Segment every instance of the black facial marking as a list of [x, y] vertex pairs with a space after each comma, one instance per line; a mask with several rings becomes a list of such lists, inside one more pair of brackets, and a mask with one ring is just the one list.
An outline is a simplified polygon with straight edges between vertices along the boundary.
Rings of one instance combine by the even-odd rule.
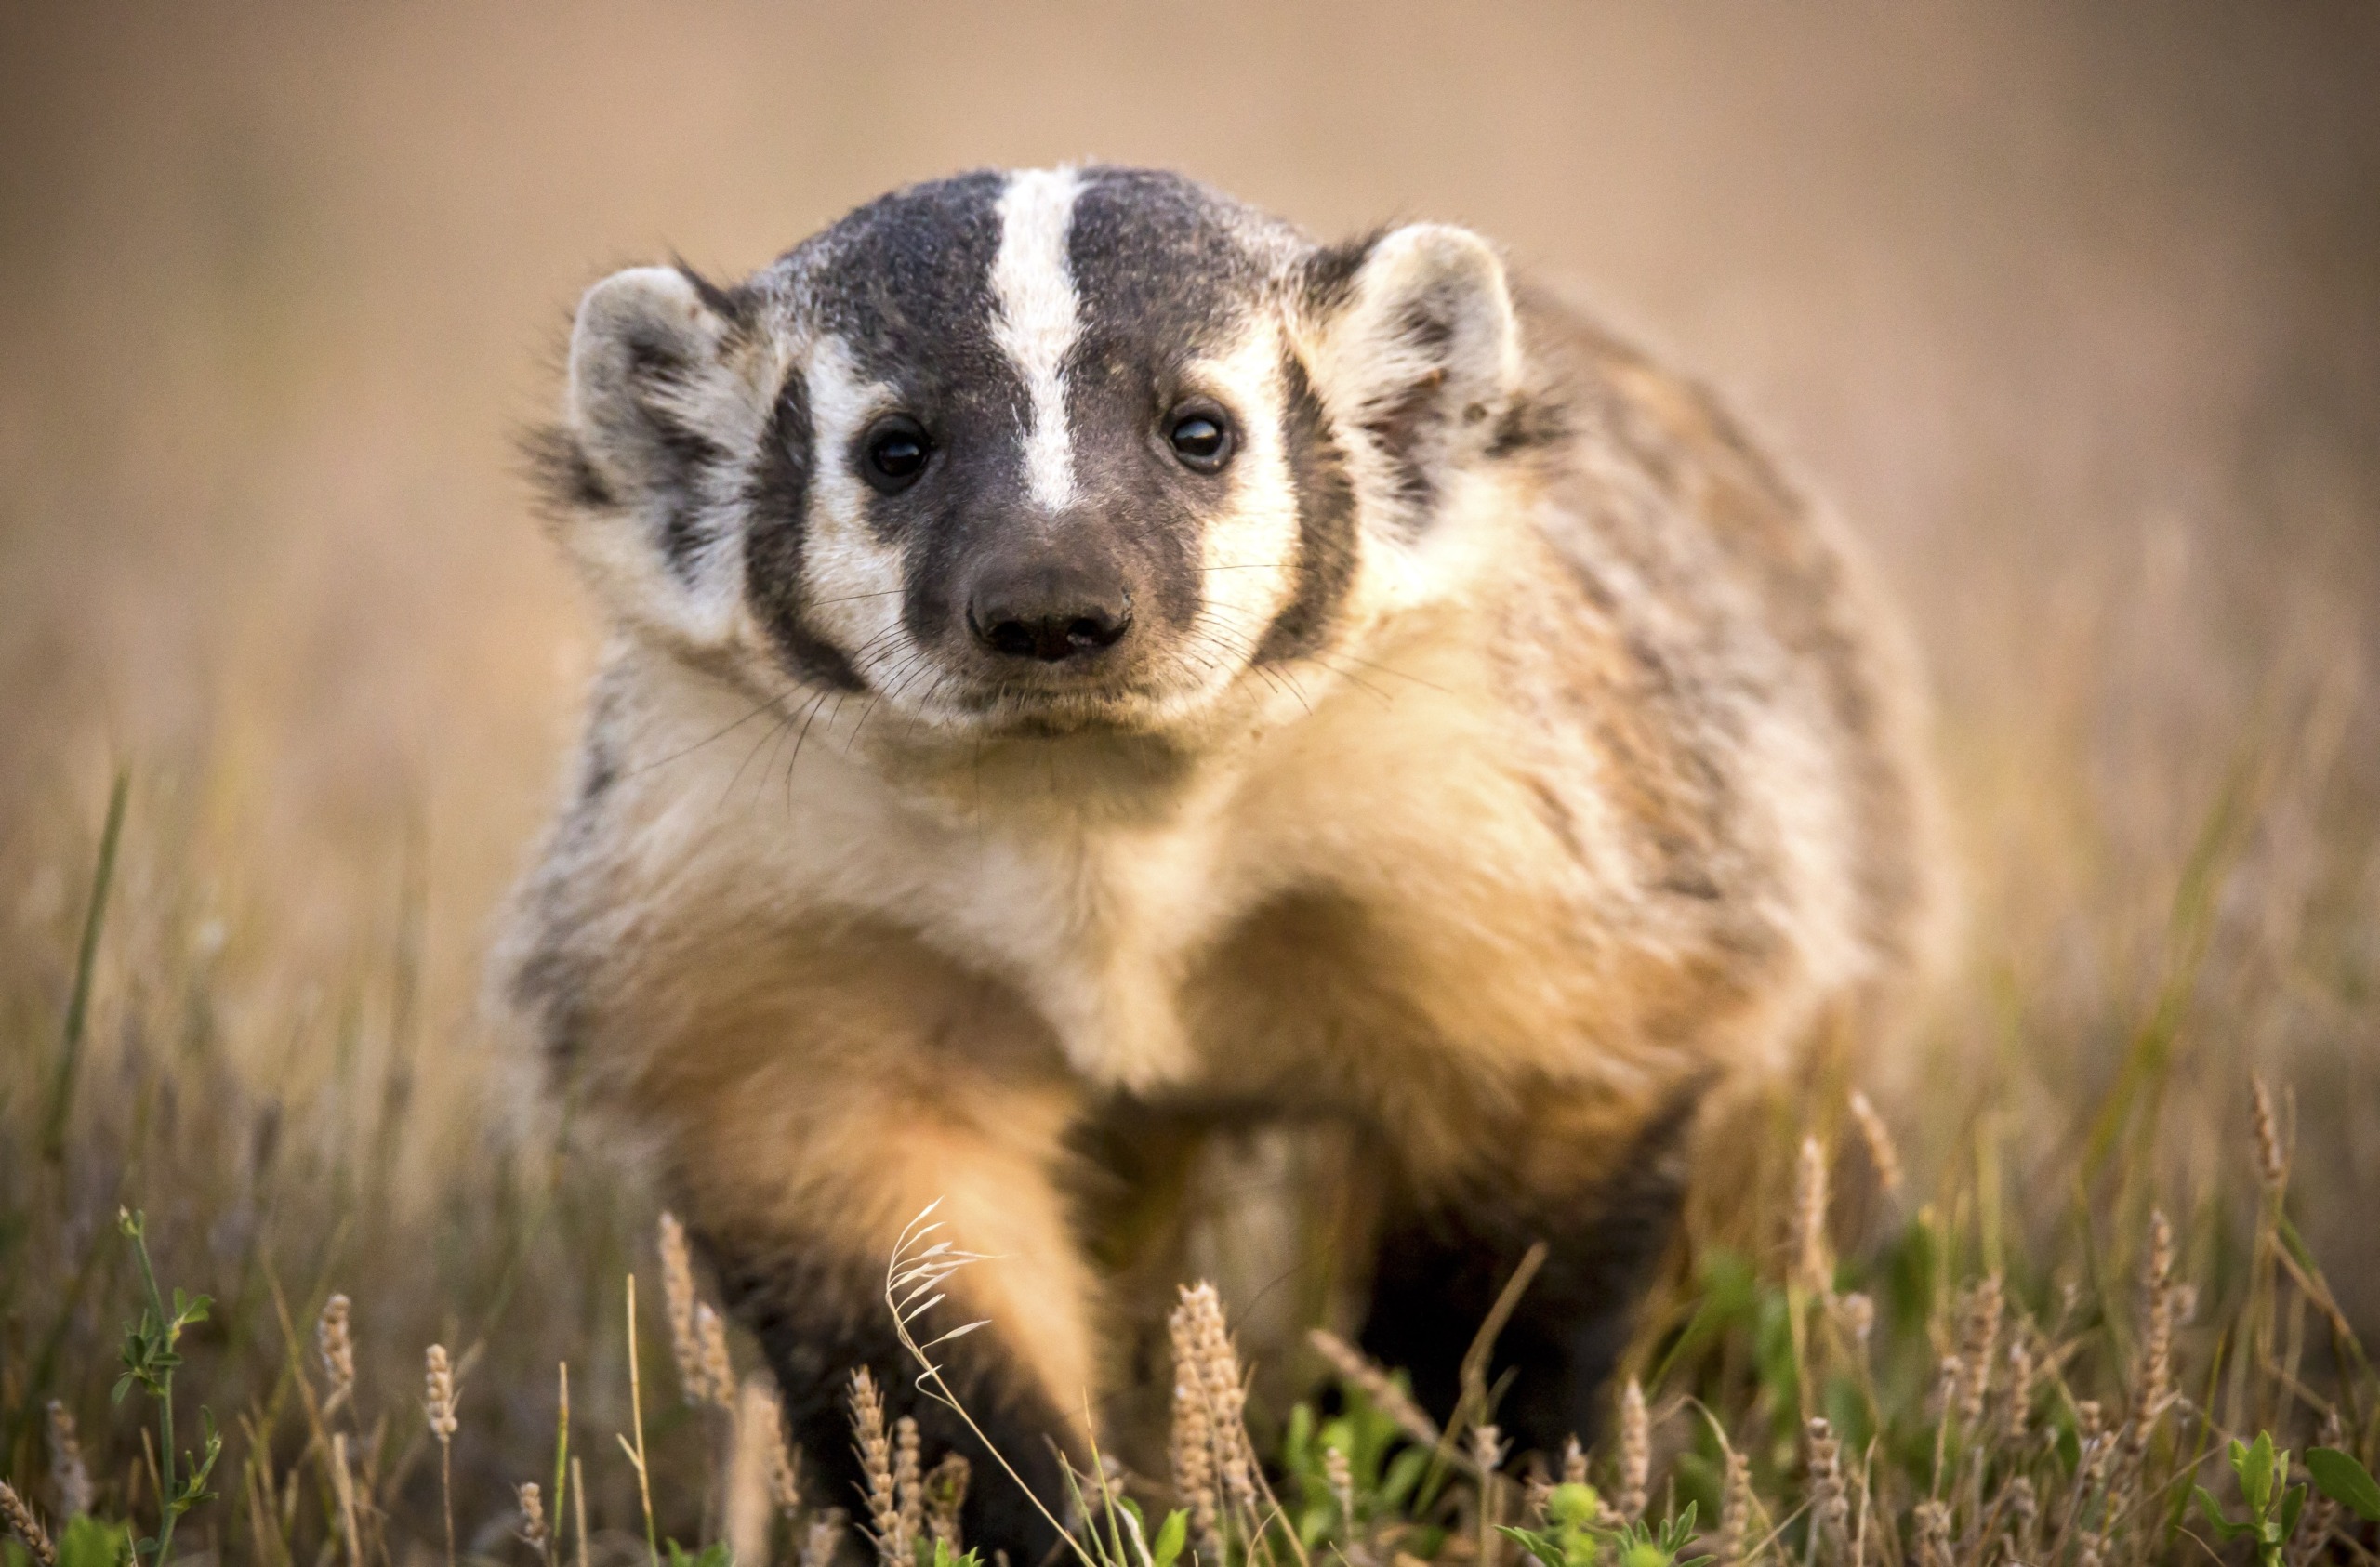
[[683, 422], [667, 403], [696, 372], [678, 341], [656, 334], [641, 334], [628, 339], [629, 376], [637, 390], [637, 403], [658, 459], [647, 481], [661, 504], [658, 545], [672, 573], [689, 585], [694, 579], [696, 555], [711, 536], [700, 517], [701, 475], [729, 464], [730, 454], [713, 439]]
[[566, 517], [577, 511], [602, 511], [615, 508], [621, 503], [593, 466], [578, 436], [559, 425], [535, 428], [522, 438], [521, 448], [530, 479], [547, 512], [556, 517]]
[[908, 409], [933, 428], [978, 415], [1021, 418], [1025, 393], [993, 339], [992, 268], [1002, 233], [998, 206], [1006, 176], [986, 170], [910, 188], [866, 204], [787, 257], [820, 330], [843, 341], [866, 377], [892, 385]]
[[1356, 500], [1344, 456], [1302, 362], [1292, 352], [1283, 356], [1284, 440], [1298, 501], [1299, 555], [1294, 594], [1268, 629], [1256, 653], [1257, 664], [1277, 663], [1309, 654], [1322, 648], [1354, 576], [1357, 545]]
[[815, 446], [805, 380], [798, 370], [789, 376], [774, 405], [745, 495], [749, 515], [747, 538], [746, 591], [790, 671], [803, 681], [856, 692], [864, 685], [843, 654], [809, 629], [804, 617], [802, 561]]
[[1559, 446], [1573, 434], [1573, 421], [1568, 408], [1552, 395], [1516, 397], [1500, 418], [1487, 453], [1490, 458], [1501, 458]]
[[1371, 252], [1387, 230], [1380, 230], [1355, 241], [1313, 251], [1302, 263], [1300, 283], [1305, 307], [1314, 316], [1328, 317], [1343, 308], [1353, 297], [1355, 281]]
[[1261, 294], [1265, 276], [1264, 259], [1250, 244], [1264, 235], [1255, 216], [1178, 176], [1145, 170], [1103, 168], [1085, 171], [1069, 233], [1068, 251], [1082, 315], [1083, 336], [1078, 358], [1133, 346], [1144, 355], [1179, 362], [1234, 324]]
[[[1432, 470], [1445, 445], [1443, 426], [1449, 420], [1443, 370], [1418, 378], [1364, 421], [1363, 428], [1389, 461], [1398, 512], [1413, 530], [1427, 520], [1437, 498]], [[1454, 338], [1453, 316], [1459, 302], [1424, 296], [1412, 301], [1395, 323], [1396, 336], [1426, 361], [1443, 361]]]
[[676, 270], [694, 290], [706, 307], [727, 323], [733, 331], [743, 332], [751, 326], [756, 297], [747, 287], [728, 288], [716, 284], [697, 271], [681, 258], [674, 258], [673, 264]]

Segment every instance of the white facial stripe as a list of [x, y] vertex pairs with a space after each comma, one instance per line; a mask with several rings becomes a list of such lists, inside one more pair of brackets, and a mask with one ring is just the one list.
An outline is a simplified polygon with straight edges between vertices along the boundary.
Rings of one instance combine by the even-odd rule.
[[1203, 588], [1208, 615], [1216, 628], [1251, 651], [1295, 588], [1300, 547], [1297, 497], [1279, 427], [1281, 349], [1274, 330], [1251, 330], [1222, 355], [1195, 366], [1194, 378], [1242, 414], [1241, 445], [1235, 462], [1234, 505], [1210, 521], [1202, 541]]
[[1078, 333], [1078, 301], [1070, 270], [1067, 244], [1072, 210], [1081, 184], [1073, 169], [1023, 171], [1010, 176], [1000, 199], [1001, 239], [990, 277], [998, 312], [993, 327], [996, 341], [1016, 367], [1029, 395], [1029, 422], [1025, 440], [1025, 472], [1035, 501], [1052, 509], [1070, 504], [1075, 488], [1063, 363]]
[[844, 651], [863, 678], [902, 649], [903, 639], [895, 634], [902, 608], [902, 560], [900, 551], [879, 541], [868, 528], [864, 483], [849, 464], [849, 453], [864, 424], [891, 401], [890, 389], [863, 381], [846, 346], [838, 338], [823, 337], [811, 355], [806, 375], [815, 454], [812, 501], [802, 555], [805, 617], [822, 637]]

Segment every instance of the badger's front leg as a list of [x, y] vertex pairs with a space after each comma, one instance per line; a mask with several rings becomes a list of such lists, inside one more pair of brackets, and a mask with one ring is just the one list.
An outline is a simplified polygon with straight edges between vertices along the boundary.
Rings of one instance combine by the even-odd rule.
[[1061, 1188], [1062, 1139], [1077, 1111], [1073, 1093], [1026, 1017], [995, 990], [895, 943], [837, 942], [755, 968], [774, 981], [747, 1009], [717, 1008], [713, 1031], [648, 1086], [648, 1109], [671, 1105], [670, 1179], [737, 1314], [757, 1332], [781, 1384], [793, 1436], [805, 1452], [811, 1500], [866, 1516], [846, 1402], [853, 1370], [868, 1366], [885, 1393], [889, 1417], [916, 1416], [928, 1466], [945, 1450], [963, 1454], [972, 1465], [965, 1542], [1030, 1567], [1056, 1543], [1047, 1519], [952, 1411], [918, 1391], [918, 1366], [899, 1344], [885, 1297], [888, 1261], [904, 1229], [932, 1204], [943, 1227], [930, 1240], [989, 1257], [946, 1281], [947, 1299], [916, 1322], [920, 1342], [979, 1317], [990, 1325], [932, 1350], [951, 1389], [1051, 1514], [1064, 1515], [1060, 1451], [1081, 1457], [1093, 1357], [1087, 1310], [1090, 1284]]
[[1684, 1188], [1686, 1143], [1697, 1095], [1689, 1086], [1640, 1105], [1562, 1085], [1538, 1084], [1492, 1106], [1443, 1100], [1433, 1111], [1417, 1107], [1392, 1130], [1392, 1141], [1421, 1154], [1403, 1160], [1395, 1176], [1362, 1341], [1369, 1354], [1409, 1372], [1417, 1399], [1440, 1419], [1450, 1418], [1461, 1393], [1461, 1363], [1482, 1323], [1534, 1243], [1544, 1242], [1547, 1256], [1498, 1337], [1486, 1381], [1489, 1389], [1512, 1376], [1492, 1416], [1515, 1451], [1555, 1455], [1570, 1434], [1593, 1442], [1606, 1403], [1600, 1395], [1631, 1331], [1635, 1305], [1673, 1232]]

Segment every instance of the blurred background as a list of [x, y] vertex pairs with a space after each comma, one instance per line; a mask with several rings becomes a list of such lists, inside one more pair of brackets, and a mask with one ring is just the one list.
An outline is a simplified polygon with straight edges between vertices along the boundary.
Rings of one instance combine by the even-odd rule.
[[[489, 915], [552, 797], [597, 633], [531, 511], [514, 443], [554, 402], [558, 352], [577, 292], [611, 268], [670, 256], [734, 277], [886, 188], [966, 167], [1092, 158], [1177, 166], [1331, 237], [1402, 216], [1462, 221], [1586, 291], [1620, 327], [1722, 388], [1870, 545], [1927, 656], [1968, 907], [1960, 959], [1920, 1038], [1880, 1069], [1881, 1098], [1917, 1163], [1976, 1148], [1971, 1199], [1989, 1224], [2060, 1225], [2078, 1187], [2162, 1149], [2145, 1184], [2188, 1210], [2238, 1175], [2251, 1070], [2290, 1090], [2305, 1222], [2358, 1322], [2380, 1325], [2380, 1260], [2360, 1194], [2380, 1189], [2380, 9], [2369, 5], [1239, 5], [1188, 6], [0, 6], [0, 985], [11, 1035], [46, 1051], [64, 1001], [111, 774], [132, 778], [123, 859], [95, 987], [84, 1115], [172, 1113], [177, 1053], [202, 1050], [232, 1084], [199, 1120], [247, 1206], [167, 1192], [208, 1224], [264, 1224], [265, 1165], [335, 1172], [360, 1147], [387, 1161], [396, 1211], [456, 1200], [453, 1171], [489, 1146], [502, 1084], [478, 994]], [[106, 1215], [131, 1177], [93, 1152], [70, 1208]]]

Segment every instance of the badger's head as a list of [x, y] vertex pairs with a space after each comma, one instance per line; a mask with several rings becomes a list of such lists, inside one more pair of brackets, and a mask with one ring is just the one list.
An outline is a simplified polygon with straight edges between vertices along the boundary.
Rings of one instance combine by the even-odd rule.
[[1409, 569], [1440, 512], [1511, 428], [1519, 349], [1500, 260], [1477, 236], [1441, 225], [1405, 226], [1350, 247], [1324, 247], [1185, 178], [1145, 171], [1091, 169], [973, 174], [904, 191], [863, 207], [742, 284], [721, 289], [681, 269], [632, 269], [590, 289], [575, 321], [564, 420], [545, 446], [571, 549], [622, 625], [695, 662], [762, 685], [863, 692], [910, 731], [1042, 732], [1094, 727], [1159, 730], [1218, 709], [1228, 691], [1261, 690], [1268, 667], [1327, 655], [1368, 588]]

